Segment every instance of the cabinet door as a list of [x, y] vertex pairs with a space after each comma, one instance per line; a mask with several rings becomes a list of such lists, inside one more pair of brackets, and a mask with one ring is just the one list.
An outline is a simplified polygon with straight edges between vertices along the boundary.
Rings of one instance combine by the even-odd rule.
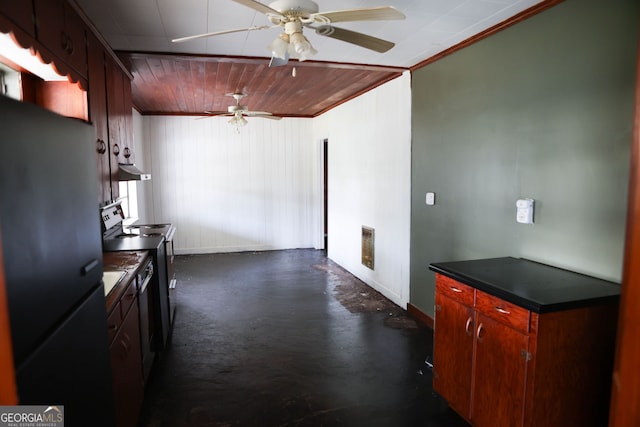
[[133, 304], [122, 324], [117, 336], [111, 347], [111, 360], [113, 384], [115, 400], [117, 427], [136, 427], [143, 398], [143, 383], [138, 314], [137, 304]]
[[86, 79], [87, 73], [87, 61], [85, 28], [81, 19], [65, 0], [35, 0], [36, 27], [38, 41], [48, 48], [51, 52]]
[[123, 92], [124, 78], [123, 73], [118, 66], [113, 60], [108, 60], [106, 69], [107, 75], [107, 94], [108, 122], [110, 162], [111, 192], [112, 199], [115, 200], [119, 197], [118, 174], [118, 163], [123, 162], [123, 151], [125, 147], [126, 126], [124, 114], [123, 101]]
[[131, 80], [127, 76], [123, 74], [123, 104], [122, 104], [124, 119], [124, 131], [125, 133], [123, 141], [124, 146], [123, 157], [123, 162], [128, 163], [135, 163], [135, 159], [133, 147], [133, 129], [132, 98]]
[[474, 427], [502, 427], [521, 426], [523, 422], [523, 416], [525, 389], [525, 382], [529, 337], [478, 312], [476, 313], [477, 325], [475, 331], [476, 339], [474, 361], [473, 392], [471, 414], [471, 421]]
[[27, 34], [33, 37], [35, 36], [33, 14], [33, 5], [31, 0], [0, 0], [0, 15], [3, 15], [11, 21]]
[[474, 330], [474, 313], [472, 309], [460, 303], [437, 292], [436, 297], [435, 325], [434, 330], [434, 367], [433, 388], [447, 401], [449, 405], [461, 415], [468, 419], [470, 412], [471, 388]]
[[109, 157], [107, 111], [106, 79], [105, 62], [105, 52], [102, 45], [99, 41], [93, 34], [89, 34], [88, 41], [88, 54], [89, 68], [88, 72], [89, 88], [89, 112], [90, 120], [94, 126], [96, 134], [96, 160], [99, 183], [99, 203], [106, 202], [111, 200], [111, 178], [109, 161]]

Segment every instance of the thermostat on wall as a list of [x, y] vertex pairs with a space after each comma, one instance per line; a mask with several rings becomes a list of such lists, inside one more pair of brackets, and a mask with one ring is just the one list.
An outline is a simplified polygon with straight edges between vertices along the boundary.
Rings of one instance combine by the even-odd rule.
[[516, 215], [516, 219], [518, 223], [529, 224], [533, 224], [534, 204], [534, 199], [527, 198], [529, 199], [521, 199], [517, 200], [516, 205], [517, 211]]

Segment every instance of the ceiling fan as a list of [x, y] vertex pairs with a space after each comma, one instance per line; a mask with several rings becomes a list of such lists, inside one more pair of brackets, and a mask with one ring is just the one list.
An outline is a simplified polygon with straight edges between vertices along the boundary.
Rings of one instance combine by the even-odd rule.
[[363, 21], [396, 20], [405, 19], [405, 15], [391, 6], [385, 6], [369, 8], [349, 9], [326, 12], [319, 12], [318, 4], [310, 0], [279, 0], [266, 5], [254, 0], [232, 0], [267, 16], [273, 25], [255, 26], [208, 33], [173, 39], [172, 42], [183, 42], [195, 39], [237, 32], [260, 30], [281, 27], [285, 30], [269, 46], [273, 56], [270, 66], [287, 64], [289, 57], [295, 57], [302, 62], [318, 53], [302, 33], [304, 26], [314, 30], [316, 34], [339, 40], [378, 52], [382, 54], [396, 45], [392, 42], [361, 33], [336, 27], [331, 24], [338, 22]]
[[274, 120], [281, 120], [281, 117], [272, 115], [271, 113], [262, 111], [250, 111], [246, 105], [240, 105], [240, 100], [247, 95], [243, 93], [239, 93], [227, 93], [226, 96], [232, 96], [236, 101], [235, 105], [229, 105], [227, 111], [221, 111], [217, 112], [211, 111], [205, 111], [207, 116], [199, 118], [204, 118], [218, 116], [229, 116], [232, 118], [227, 122], [234, 125], [238, 128], [247, 125], [248, 121], [244, 117], [253, 117], [264, 118]]

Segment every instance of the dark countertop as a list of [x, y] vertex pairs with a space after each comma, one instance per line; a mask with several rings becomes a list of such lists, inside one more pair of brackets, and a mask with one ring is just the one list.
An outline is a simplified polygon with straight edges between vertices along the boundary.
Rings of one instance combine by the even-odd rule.
[[103, 252], [103, 259], [104, 271], [126, 271], [125, 275], [111, 291], [106, 296], [106, 303], [107, 315], [112, 311], [117, 301], [119, 301], [126, 289], [129, 283], [134, 279], [140, 268], [144, 266], [145, 262], [149, 255], [148, 251], [123, 251], [121, 252]]
[[431, 263], [428, 269], [447, 276], [480, 290], [537, 313], [551, 312], [606, 303], [615, 303], [619, 300], [620, 288], [619, 284], [524, 259], [509, 257], [462, 261]]

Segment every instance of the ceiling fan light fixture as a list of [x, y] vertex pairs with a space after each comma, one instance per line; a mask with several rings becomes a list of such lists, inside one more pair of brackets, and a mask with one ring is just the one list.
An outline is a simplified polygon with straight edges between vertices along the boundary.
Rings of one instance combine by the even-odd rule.
[[299, 59], [300, 61], [304, 61], [314, 56], [319, 52], [310, 45], [310, 49], [307, 51], [300, 54], [299, 55]]
[[300, 32], [296, 32], [290, 35], [290, 41], [296, 54], [298, 55], [300, 60], [304, 60], [310, 57], [318, 53], [312, 46], [306, 37]]
[[249, 122], [244, 118], [242, 114], [235, 114], [228, 122], [228, 123], [236, 125], [237, 127], [246, 126]]
[[289, 42], [290, 38], [288, 34], [282, 33], [277, 37], [273, 41], [269, 46], [273, 57], [281, 59], [287, 59], [286, 55], [289, 47]]

